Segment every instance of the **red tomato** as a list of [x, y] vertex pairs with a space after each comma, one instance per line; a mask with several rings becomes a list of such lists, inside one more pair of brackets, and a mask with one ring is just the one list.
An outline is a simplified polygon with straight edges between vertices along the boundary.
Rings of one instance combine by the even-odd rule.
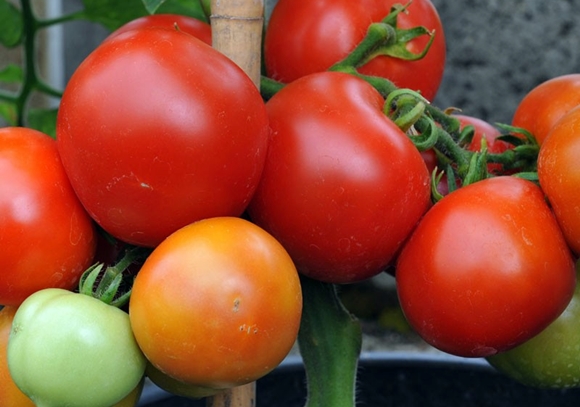
[[468, 357], [489, 356], [517, 346], [546, 328], [566, 307], [573, 295], [575, 284], [575, 269], [573, 259], [555, 218], [546, 203], [541, 189], [531, 182], [520, 178], [502, 176], [482, 180], [456, 190], [439, 201], [425, 214], [398, 257], [396, 274], [398, 294], [403, 312], [411, 325], [429, 344], [448, 353]]
[[189, 225], [175, 232], [154, 249], [137, 275], [130, 300], [129, 313], [134, 333], [140, 347], [154, 367], [177, 381], [181, 390], [194, 386], [209, 389], [227, 388], [251, 382], [271, 371], [285, 358], [296, 340], [301, 318], [302, 302], [301, 286], [295, 266], [285, 249], [270, 235], [254, 224], [240, 218], [209, 218]]
[[80, 199], [91, 215], [106, 231], [120, 240], [133, 244], [153, 247], [174, 231], [196, 220], [221, 215], [237, 216], [243, 213], [258, 183], [265, 159], [269, 134], [265, 105], [256, 86], [240, 68], [222, 54], [190, 35], [173, 29], [151, 28], [128, 31], [102, 43], [78, 68], [69, 81], [62, 99], [57, 120], [57, 142], [64, 166]]
[[553, 126], [564, 114], [576, 106], [580, 105], [580, 74], [569, 74], [550, 79], [540, 84], [531, 90], [520, 102], [514, 114], [511, 125], [526, 129], [534, 135], [538, 143], [541, 145]]
[[7, 360], [7, 346], [13, 319], [16, 312], [17, 307], [5, 307], [0, 310], [0, 398], [3, 407], [34, 407], [35, 405], [15, 384], [9, 372]]
[[382, 271], [425, 211], [430, 201], [429, 175], [421, 155], [409, 139], [382, 111], [384, 100], [374, 88], [364, 81], [348, 74], [333, 72], [325, 72], [306, 76], [287, 85], [267, 102], [267, 106], [273, 134], [263, 175], [255, 195], [248, 209], [251, 219], [274, 235], [289, 252], [301, 272], [313, 278], [329, 282], [344, 283], [366, 279]]
[[556, 123], [541, 146], [538, 158], [538, 175], [540, 184], [547, 196], [570, 247], [576, 254], [580, 256], [580, 167], [579, 163], [580, 153], [580, 106], [573, 109]]
[[[264, 59], [268, 75], [274, 79], [287, 83], [311, 73], [324, 71], [347, 56], [365, 36], [369, 25], [374, 22], [379, 22], [389, 14], [393, 5], [402, 3], [396, 0], [324, 0], [320, 1], [302, 0], [279, 0], [273, 10], [265, 33], [264, 44]], [[430, 0], [414, 0], [408, 8], [407, 13], [399, 13], [397, 27], [406, 29], [421, 26], [435, 31], [435, 38], [427, 55], [420, 60], [409, 61], [380, 55], [358, 69], [360, 73], [389, 78], [396, 86], [420, 91], [426, 99], [433, 100], [441, 82], [445, 63], [446, 45], [442, 24], [435, 8]], [[408, 50], [414, 53], [420, 53], [429, 41], [429, 37], [425, 35], [414, 39], [407, 46]]]
[[[488, 153], [496, 154], [501, 153], [511, 148], [511, 144], [496, 138], [502, 135], [500, 131], [489, 123], [478, 118], [466, 115], [454, 114], [453, 116], [459, 120], [462, 129], [469, 125], [474, 126], [474, 134], [470, 144], [468, 146], [468, 150], [476, 152], [481, 150], [481, 143], [483, 138], [485, 138], [487, 146]], [[489, 173], [498, 175], [503, 172], [502, 165], [498, 163], [489, 163], [487, 167]]]
[[82, 273], [91, 263], [95, 252], [96, 236], [92, 221], [78, 200], [63, 169], [54, 140], [47, 135], [31, 129], [16, 127], [0, 128], [0, 239], [2, 246], [0, 253], [0, 305], [17, 305], [34, 292], [44, 288], [53, 287], [71, 289], [76, 286]]
[[127, 23], [113, 32], [107, 39], [112, 38], [120, 34], [131, 30], [152, 27], [163, 27], [169, 29], [175, 29], [192, 35], [206, 43], [212, 46], [211, 29], [210, 24], [189, 16], [172, 14], [155, 14], [141, 17]]

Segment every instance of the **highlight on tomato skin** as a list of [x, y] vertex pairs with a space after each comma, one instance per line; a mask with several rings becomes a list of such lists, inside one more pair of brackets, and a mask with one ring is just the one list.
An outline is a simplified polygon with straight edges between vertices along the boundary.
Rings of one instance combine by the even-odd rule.
[[572, 298], [576, 281], [573, 258], [555, 218], [545, 201], [544, 194], [537, 185], [524, 179], [508, 176], [500, 176], [479, 181], [454, 191], [436, 203], [424, 216], [399, 255], [396, 267], [397, 291], [402, 310], [410, 324], [426, 342], [447, 353], [467, 357], [487, 357], [510, 349], [533, 337], [544, 329], [562, 313]]
[[394, 257], [404, 241], [430, 204], [430, 190], [429, 175], [425, 162], [412, 142], [383, 112], [384, 99], [371, 85], [355, 76], [338, 72], [322, 72], [305, 76], [287, 85], [266, 103], [273, 134], [261, 180], [248, 208], [250, 218], [280, 241], [290, 254], [302, 274], [324, 282], [342, 284], [365, 280], [383, 271]]
[[273, 370], [285, 358], [296, 341], [301, 318], [302, 304], [301, 285], [295, 265], [283, 246], [264, 230], [249, 221], [234, 217], [216, 217], [195, 222], [176, 231], [155, 248], [143, 265], [134, 282], [129, 307], [129, 314], [135, 338], [156, 372], [162, 372], [154, 377], [161, 384], [187, 393], [225, 389], [252, 382]]
[[93, 221], [77, 197], [65, 172], [54, 139], [39, 131], [23, 127], [0, 127], [0, 214], [0, 239], [2, 246], [0, 253], [0, 269], [2, 273], [0, 280], [0, 305], [17, 306], [33, 293], [44, 288], [55, 287], [70, 289], [75, 288], [84, 270], [91, 264], [96, 248], [96, 233]]
[[258, 90], [247, 74], [230, 59], [207, 44], [184, 32], [162, 27], [148, 27], [127, 31], [102, 42], [76, 69], [65, 88], [58, 113], [56, 127], [58, 149], [66, 172], [79, 199], [96, 223], [112, 236], [122, 241], [139, 246], [154, 247], [175, 230], [197, 220], [218, 216], [241, 216], [258, 184], [265, 160], [269, 137], [268, 120], [264, 102]]

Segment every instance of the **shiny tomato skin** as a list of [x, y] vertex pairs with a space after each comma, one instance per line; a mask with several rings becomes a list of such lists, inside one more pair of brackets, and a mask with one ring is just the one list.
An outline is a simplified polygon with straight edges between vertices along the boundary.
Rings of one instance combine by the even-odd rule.
[[420, 153], [405, 134], [382, 113], [383, 99], [368, 83], [351, 75], [335, 72], [322, 72], [303, 77], [287, 85], [266, 103], [273, 135], [262, 179], [248, 209], [251, 219], [274, 235], [290, 253], [300, 272], [312, 278], [333, 283], [348, 283], [366, 279], [381, 272], [391, 260], [430, 203], [429, 174]]
[[554, 126], [541, 146], [538, 158], [538, 175], [540, 184], [550, 203], [567, 240], [569, 245], [576, 254], [580, 256], [580, 212], [578, 208], [580, 201], [580, 168], [579, 164], [580, 150], [580, 106], [573, 109], [559, 120]]
[[518, 105], [512, 119], [512, 125], [516, 127], [524, 128], [533, 134], [539, 144], [542, 144], [551, 129], [562, 116], [576, 106], [580, 105], [580, 74], [569, 74], [555, 77], [541, 83], [528, 92], [522, 99]]
[[20, 127], [5, 127], [0, 130], [0, 239], [2, 246], [0, 253], [0, 305], [19, 305], [26, 297], [43, 288], [56, 287], [71, 289], [76, 287], [82, 273], [92, 262], [96, 245], [96, 234], [93, 222], [75, 195], [59, 157], [55, 141], [47, 135], [32, 129]]
[[12, 324], [17, 307], [8, 306], [0, 309], [0, 398], [3, 407], [34, 407], [35, 405], [16, 385], [12, 379], [8, 368], [7, 355], [7, 348], [9, 336]]
[[254, 224], [241, 218], [219, 217], [198, 221], [175, 232], [153, 250], [136, 277], [129, 306], [130, 319], [136, 339], [151, 364], [179, 384], [180, 393], [184, 388], [222, 389], [251, 382], [273, 370], [287, 355], [296, 340], [301, 317], [302, 295], [297, 271], [285, 249], [269, 234]]
[[542, 190], [530, 181], [508, 176], [502, 176], [483, 180], [458, 189], [437, 202], [425, 215], [406, 244], [398, 258], [396, 274], [398, 294], [403, 312], [411, 325], [429, 344], [448, 353], [468, 357], [490, 356], [514, 347], [537, 334], [548, 325], [565, 309], [573, 294], [575, 283], [574, 262], [554, 216], [545, 202]]
[[[324, 71], [347, 56], [365, 36], [368, 27], [371, 23], [380, 21], [389, 14], [393, 5], [402, 3], [396, 0], [364, 0], [360, 1], [336, 0], [313, 1], [307, 0], [279, 0], [274, 8], [265, 33], [264, 44], [264, 57], [267, 74], [274, 79], [287, 83], [307, 74]], [[443, 27], [435, 7], [429, 0], [414, 0], [407, 9], [408, 13], [400, 13], [398, 20], [398, 27], [408, 29], [419, 25], [435, 31], [435, 39], [427, 55], [420, 60], [408, 61], [380, 55], [358, 69], [360, 73], [385, 77], [391, 80], [396, 86], [420, 91], [428, 100], [433, 100], [441, 82], [445, 63], [446, 47]], [[407, 47], [411, 52], [420, 53], [429, 41], [429, 36], [421, 36], [410, 42]]]
[[74, 72], [64, 92], [57, 119], [57, 144], [67, 173], [83, 205], [100, 226], [119, 240], [132, 244], [153, 247], [174, 231], [196, 220], [221, 215], [237, 216], [243, 213], [255, 189], [263, 167], [269, 136], [266, 110], [259, 92], [249, 77], [232, 61], [195, 37], [173, 29], [153, 27], [128, 31], [102, 43]]
[[195, 18], [183, 15], [171, 14], [154, 14], [137, 18], [121, 26], [107, 37], [107, 40], [127, 31], [151, 27], [163, 27], [169, 29], [175, 29], [192, 35], [209, 45], [212, 45], [211, 32], [211, 28], [210, 24]]

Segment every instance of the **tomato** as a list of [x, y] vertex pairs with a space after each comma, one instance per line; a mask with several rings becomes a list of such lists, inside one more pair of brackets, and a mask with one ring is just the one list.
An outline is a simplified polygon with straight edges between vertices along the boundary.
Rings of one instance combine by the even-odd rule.
[[501, 176], [479, 181], [456, 190], [439, 201], [425, 214], [398, 257], [396, 276], [398, 294], [402, 310], [410, 324], [425, 341], [439, 349], [452, 354], [469, 357], [490, 356], [517, 346], [546, 328], [566, 307], [572, 296], [575, 284], [574, 262], [554, 216], [545, 202], [541, 189], [532, 182], [517, 177]]
[[[469, 125], [473, 126], [474, 130], [473, 138], [467, 147], [468, 150], [476, 152], [481, 150], [482, 144], [482, 139], [485, 139], [488, 153], [495, 154], [501, 153], [511, 148], [510, 143], [496, 139], [502, 135], [500, 131], [489, 123], [476, 117], [466, 115], [454, 114], [453, 116], [459, 120], [462, 129]], [[487, 166], [489, 173], [498, 175], [504, 172], [502, 164], [496, 163], [489, 163]]]
[[74, 72], [64, 92], [57, 119], [57, 144], [65, 169], [78, 196], [87, 210], [102, 228], [118, 239], [132, 244], [153, 247], [174, 231], [196, 220], [221, 215], [239, 215], [243, 213], [257, 185], [265, 160], [269, 134], [265, 105], [258, 90], [249, 77], [233, 62], [206, 44], [190, 35], [176, 30], [152, 27], [125, 32], [103, 42]]
[[120, 401], [136, 388], [144, 375], [146, 360], [136, 343], [127, 313], [89, 296], [55, 288], [51, 288], [35, 292], [22, 303], [15, 314], [8, 344], [8, 364], [14, 383], [39, 406], [48, 407], [74, 406], [85, 407], [108, 407]]
[[553, 209], [570, 247], [576, 254], [580, 254], [580, 213], [579, 209], [580, 195], [580, 168], [577, 161], [580, 156], [580, 106], [573, 109], [560, 120], [554, 126], [541, 146], [538, 158], [538, 175], [540, 184], [546, 195]]
[[13, 319], [17, 309], [16, 307], [5, 307], [0, 310], [0, 399], [3, 407], [34, 407], [35, 405], [16, 385], [12, 379], [8, 369], [7, 356], [7, 346]]
[[512, 125], [518, 127], [526, 129], [534, 135], [538, 143], [541, 145], [553, 126], [564, 114], [576, 106], [580, 105], [580, 74], [569, 74], [552, 78], [539, 84], [523, 97], [516, 109], [512, 121]]
[[109, 35], [106, 40], [131, 30], [153, 27], [164, 27], [170, 29], [176, 29], [194, 36], [209, 45], [212, 45], [211, 30], [210, 24], [189, 16], [173, 14], [155, 14], [141, 17], [127, 23], [119, 28]]
[[244, 219], [232, 217], [217, 217], [196, 222], [176, 231], [154, 249], [141, 268], [135, 280], [129, 306], [131, 324], [139, 345], [154, 368], [185, 386], [212, 389], [227, 388], [251, 382], [273, 370], [288, 353], [296, 340], [301, 317], [302, 295], [297, 271], [287, 252], [273, 237], [257, 226]]
[[[580, 333], [580, 284], [577, 284], [573, 298], [563, 313], [545, 329], [537, 335], [515, 348], [488, 358], [488, 362], [497, 369], [512, 378], [531, 386], [553, 388], [580, 387], [580, 359], [579, 355]], [[580, 263], [577, 263], [577, 278], [580, 271]]]
[[275, 236], [286, 248], [302, 273], [313, 278], [333, 283], [345, 283], [363, 280], [379, 273], [391, 260], [428, 206], [430, 201], [429, 174], [421, 155], [409, 139], [382, 111], [384, 100], [374, 88], [364, 81], [348, 74], [335, 72], [324, 72], [306, 76], [287, 85], [266, 103], [273, 134], [263, 175], [248, 211], [251, 219]]
[[55, 141], [48, 136], [35, 130], [18, 127], [0, 128], [0, 239], [2, 246], [0, 253], [0, 305], [18, 305], [28, 296], [38, 290], [49, 287], [74, 288], [84, 270], [91, 264], [96, 244], [96, 236], [94, 225], [73, 191], [59, 157]]
[[[264, 60], [267, 73], [271, 78], [287, 83], [307, 74], [324, 71], [347, 56], [363, 39], [371, 23], [380, 21], [388, 15], [394, 5], [402, 2], [395, 0], [324, 0], [320, 1], [300, 0], [279, 0], [273, 9], [264, 37]], [[409, 61], [386, 56], [377, 56], [357, 70], [363, 74], [385, 77], [391, 80], [396, 86], [420, 91], [425, 98], [433, 100], [441, 82], [445, 64], [446, 46], [443, 28], [437, 12], [430, 0], [414, 0], [405, 12], [399, 13], [397, 27], [406, 29], [422, 26], [434, 31], [435, 38], [426, 56], [419, 60]], [[427, 34], [414, 39], [408, 43], [407, 49], [414, 53], [420, 53], [430, 40]]]

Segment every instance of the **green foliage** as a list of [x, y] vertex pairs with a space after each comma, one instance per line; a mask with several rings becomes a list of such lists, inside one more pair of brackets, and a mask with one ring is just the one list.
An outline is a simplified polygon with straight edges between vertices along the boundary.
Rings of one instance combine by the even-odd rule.
[[155, 14], [155, 13], [160, 6], [166, 1], [164, 0], [142, 0], [145, 7], [150, 14]]
[[0, 82], [5, 83], [21, 83], [23, 79], [23, 68], [15, 64], [10, 64], [6, 66], [5, 65], [4, 69], [0, 70]]
[[56, 108], [52, 109], [30, 109], [28, 113], [27, 122], [27, 126], [34, 129], [38, 130], [52, 137], [52, 138], [56, 138], [56, 125], [57, 109]]
[[148, 14], [142, 0], [125, 0], [121, 1], [115, 0], [83, 0], [84, 10], [82, 15], [86, 20], [101, 24], [108, 29], [112, 31], [124, 24], [134, 19]]
[[23, 37], [23, 20], [21, 12], [12, 4], [6, 0], [0, 0], [0, 44], [10, 48], [19, 45]]

